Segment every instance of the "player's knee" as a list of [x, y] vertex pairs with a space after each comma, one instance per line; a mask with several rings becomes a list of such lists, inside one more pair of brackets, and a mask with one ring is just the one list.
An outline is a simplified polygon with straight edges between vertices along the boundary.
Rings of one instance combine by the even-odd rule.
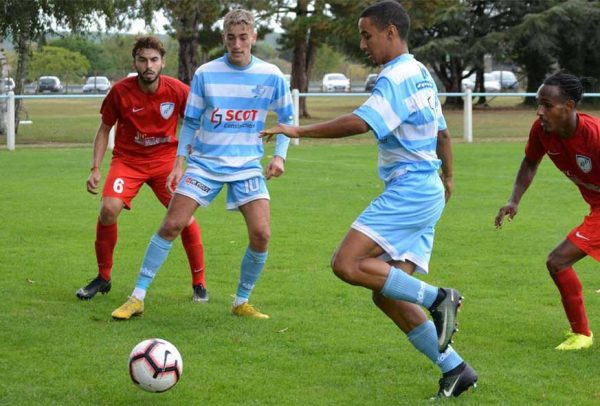
[[550, 274], [554, 274], [554, 273], [558, 272], [566, 267], [564, 262], [561, 257], [556, 251], [552, 251], [548, 256], [546, 262], [546, 267]]
[[102, 205], [99, 215], [99, 220], [101, 224], [106, 225], [114, 224], [117, 221], [120, 211], [121, 210], [114, 207]]
[[335, 254], [332, 258], [331, 263], [331, 267], [335, 275], [339, 278], [346, 282], [351, 284], [355, 284], [356, 270], [356, 266], [352, 263], [354, 262], [345, 257], [338, 254]]
[[163, 222], [160, 228], [158, 233], [161, 237], [171, 241], [175, 239], [179, 235], [183, 229], [187, 224], [187, 222], [180, 222], [174, 219], [167, 217]]
[[250, 235], [250, 243], [252, 247], [259, 251], [266, 251], [270, 240], [270, 230], [266, 229], [267, 230], [259, 230], [253, 231]]

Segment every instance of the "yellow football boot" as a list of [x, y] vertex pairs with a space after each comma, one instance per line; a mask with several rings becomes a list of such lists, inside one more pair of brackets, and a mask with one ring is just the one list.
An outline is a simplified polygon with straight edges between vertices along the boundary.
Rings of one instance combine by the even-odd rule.
[[569, 332], [565, 341], [556, 347], [556, 350], [575, 350], [586, 349], [591, 347], [593, 343], [593, 333], [589, 336], [577, 333]]
[[133, 316], [142, 314], [144, 310], [144, 302], [132, 296], [130, 296], [126, 302], [118, 308], [112, 312], [112, 317], [116, 319], [123, 320], [128, 320]]
[[260, 312], [255, 308], [251, 305], [246, 302], [236, 306], [232, 306], [232, 313], [237, 316], [242, 316], [254, 318], [259, 319], [270, 319], [269, 315]]

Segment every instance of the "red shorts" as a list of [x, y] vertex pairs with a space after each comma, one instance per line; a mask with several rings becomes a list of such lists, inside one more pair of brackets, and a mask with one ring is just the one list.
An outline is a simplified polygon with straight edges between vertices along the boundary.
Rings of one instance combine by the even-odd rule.
[[571, 242], [588, 255], [600, 262], [600, 207], [592, 208], [590, 214], [584, 218], [583, 223], [571, 231], [567, 237]]
[[111, 197], [119, 199], [123, 201], [126, 209], [130, 209], [132, 200], [138, 193], [143, 184], [148, 184], [152, 189], [154, 193], [162, 204], [167, 208], [172, 196], [166, 188], [166, 180], [173, 167], [173, 161], [166, 161], [141, 162], [137, 163], [127, 162], [114, 157], [111, 162], [110, 168], [103, 188], [102, 197]]

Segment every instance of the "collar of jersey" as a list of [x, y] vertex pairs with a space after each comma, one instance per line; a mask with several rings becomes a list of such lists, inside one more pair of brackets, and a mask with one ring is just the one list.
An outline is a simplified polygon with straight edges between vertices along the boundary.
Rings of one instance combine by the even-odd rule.
[[255, 59], [254, 55], [251, 55], [251, 59], [249, 64], [245, 66], [241, 67], [238, 66], [230, 63], [228, 59], [228, 53], [225, 53], [223, 58], [226, 65], [231, 68], [237, 70], [243, 71], [248, 69], [254, 64], [255, 60]]
[[387, 63], [382, 66], [387, 67], [393, 65], [397, 63], [403, 62], [414, 59], [413, 55], [409, 53], [405, 53], [396, 57]]

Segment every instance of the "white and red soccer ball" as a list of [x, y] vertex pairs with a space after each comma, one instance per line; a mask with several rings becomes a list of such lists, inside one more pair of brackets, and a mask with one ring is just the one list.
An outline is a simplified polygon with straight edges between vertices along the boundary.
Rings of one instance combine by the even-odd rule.
[[131, 378], [134, 384], [147, 391], [154, 392], [163, 392], [173, 387], [180, 379], [182, 372], [183, 364], [181, 355], [175, 346], [169, 342], [165, 340], [157, 338], [151, 338], [143, 341], [136, 345], [131, 352], [129, 358], [129, 370]]

